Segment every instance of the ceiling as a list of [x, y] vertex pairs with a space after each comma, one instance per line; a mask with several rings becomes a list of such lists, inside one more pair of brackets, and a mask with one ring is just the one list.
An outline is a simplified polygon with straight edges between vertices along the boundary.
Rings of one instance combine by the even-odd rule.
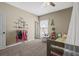
[[[49, 13], [54, 12], [59, 10], [61, 10], [66, 8], [72, 7], [72, 3], [71, 2], [54, 2], [55, 3], [55, 7], [52, 6], [50, 5], [46, 5], [44, 4], [44, 2], [7, 2], [9, 4], [14, 6], [23, 9], [24, 10], [38, 16], [44, 15]], [[44, 6], [45, 5], [45, 6]]]

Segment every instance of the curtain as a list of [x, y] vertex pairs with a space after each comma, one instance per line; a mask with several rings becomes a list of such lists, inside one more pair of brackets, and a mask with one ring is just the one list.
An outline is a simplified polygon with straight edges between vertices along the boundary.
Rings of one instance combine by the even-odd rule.
[[[67, 44], [65, 44], [65, 49], [68, 49], [74, 52], [72, 53], [69, 52], [71, 51], [66, 52], [65, 50], [64, 55], [68, 56], [72, 56], [73, 54], [73, 56], [78, 55], [79, 55], [79, 54], [76, 54], [76, 50], [77, 50], [79, 49], [75, 48], [75, 46], [79, 46], [79, 3], [78, 2], [74, 2], [73, 4], [73, 8], [70, 22], [69, 27], [68, 33], [66, 41]], [[69, 44], [69, 45], [68, 46], [68, 44]], [[72, 45], [72, 46], [71, 47], [71, 45]]]

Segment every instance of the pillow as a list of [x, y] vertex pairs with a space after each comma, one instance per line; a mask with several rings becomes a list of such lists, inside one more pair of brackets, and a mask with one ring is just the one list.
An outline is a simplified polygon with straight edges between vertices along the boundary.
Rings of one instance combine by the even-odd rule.
[[61, 33], [57, 33], [57, 38], [61, 38], [62, 36], [62, 34]]
[[67, 33], [62, 33], [62, 38], [65, 39], [67, 38]]

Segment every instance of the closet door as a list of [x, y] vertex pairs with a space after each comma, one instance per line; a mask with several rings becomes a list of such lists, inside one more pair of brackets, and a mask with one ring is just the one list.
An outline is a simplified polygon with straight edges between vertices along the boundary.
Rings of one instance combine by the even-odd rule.
[[6, 21], [4, 20], [6, 20], [3, 14], [0, 14], [0, 49], [2, 49], [6, 47]]
[[39, 39], [40, 37], [40, 32], [39, 34], [40, 30], [39, 29], [40, 25], [39, 27], [39, 22], [35, 22], [35, 39]]

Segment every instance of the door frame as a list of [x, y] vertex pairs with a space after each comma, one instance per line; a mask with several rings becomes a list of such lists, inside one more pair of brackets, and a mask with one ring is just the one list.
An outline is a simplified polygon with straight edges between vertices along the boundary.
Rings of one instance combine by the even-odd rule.
[[[2, 23], [3, 21], [2, 28], [3, 32], [2, 33], [3, 41], [3, 45], [0, 49], [1, 51], [1, 49], [5, 49], [6, 48], [6, 17], [5, 13], [0, 13], [0, 16], [2, 16], [2, 21], [3, 19]], [[3, 33], [4, 31], [5, 33]], [[4, 36], [4, 34], [5, 34], [5, 35]]]

